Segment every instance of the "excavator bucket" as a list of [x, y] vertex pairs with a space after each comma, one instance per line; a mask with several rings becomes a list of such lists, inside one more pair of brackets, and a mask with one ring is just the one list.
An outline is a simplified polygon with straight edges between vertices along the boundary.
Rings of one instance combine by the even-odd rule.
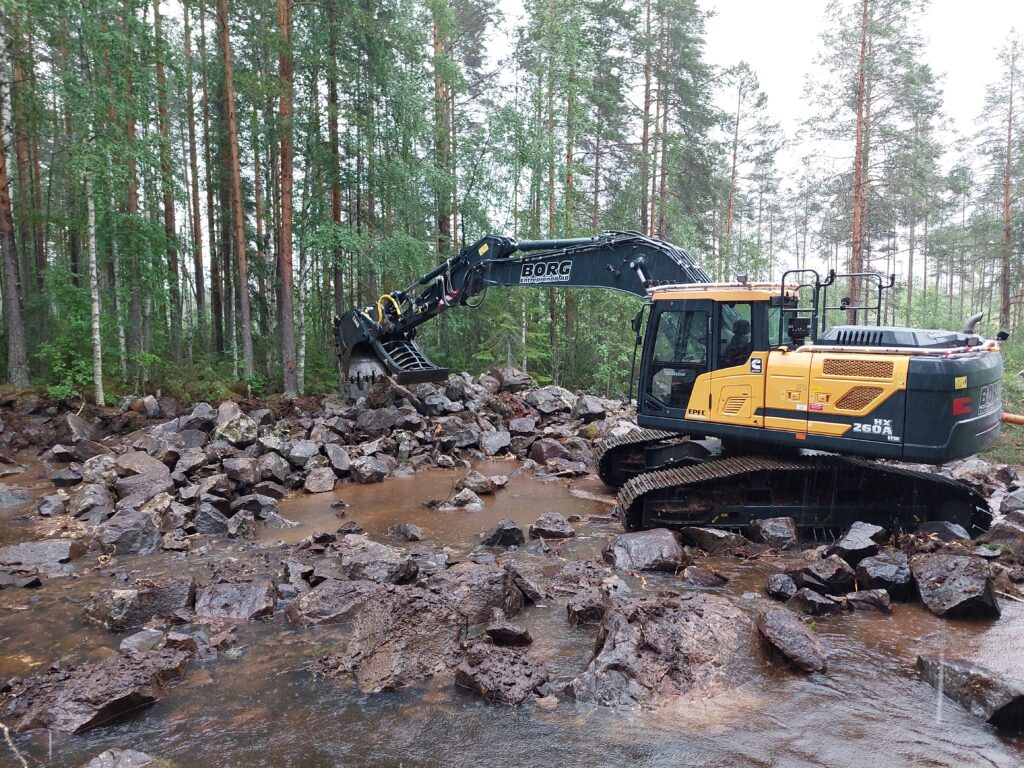
[[439, 382], [447, 379], [448, 370], [437, 366], [429, 359], [414, 340], [389, 335], [360, 310], [351, 310], [335, 320], [335, 344], [341, 364], [343, 380], [347, 381], [356, 391], [364, 391], [376, 381], [385, 376], [392, 376], [400, 384], [407, 385], [428, 382]]

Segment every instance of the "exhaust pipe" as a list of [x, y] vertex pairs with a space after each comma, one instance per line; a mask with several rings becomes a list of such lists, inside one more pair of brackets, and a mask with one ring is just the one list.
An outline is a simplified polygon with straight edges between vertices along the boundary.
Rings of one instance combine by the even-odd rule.
[[980, 312], [969, 317], [965, 322], [962, 331], [965, 334], [974, 334], [977, 324], [981, 321], [984, 316], [984, 312]]

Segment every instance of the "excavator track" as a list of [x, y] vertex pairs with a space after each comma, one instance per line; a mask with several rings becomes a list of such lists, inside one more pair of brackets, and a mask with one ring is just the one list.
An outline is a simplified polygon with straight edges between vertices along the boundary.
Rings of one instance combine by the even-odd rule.
[[612, 487], [621, 487], [627, 480], [653, 468], [650, 449], [674, 447], [678, 449], [654, 460], [666, 466], [678, 463], [685, 463], [706, 459], [706, 451], [703, 447], [689, 441], [688, 437], [675, 432], [646, 429], [638, 429], [623, 435], [598, 442], [595, 449], [594, 463], [603, 482]]
[[699, 464], [643, 473], [625, 482], [617, 496], [626, 530], [663, 526], [696, 526], [741, 530], [754, 519], [781, 516], [793, 516], [803, 536], [814, 538], [842, 531], [858, 520], [911, 531], [924, 521], [947, 521], [959, 524], [974, 536], [988, 529], [992, 517], [985, 499], [971, 488], [950, 478], [848, 457], [813, 455], [781, 459], [768, 456], [749, 456], [715, 459]]

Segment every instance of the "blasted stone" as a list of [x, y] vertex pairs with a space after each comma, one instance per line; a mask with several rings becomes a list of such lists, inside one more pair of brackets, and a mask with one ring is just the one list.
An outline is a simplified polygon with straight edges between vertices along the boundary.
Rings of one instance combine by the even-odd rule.
[[760, 518], [751, 522], [748, 532], [748, 536], [752, 541], [765, 544], [777, 549], [790, 549], [799, 546], [799, 537], [795, 521], [792, 517]]
[[82, 482], [82, 471], [80, 466], [76, 465], [71, 465], [51, 474], [51, 481], [54, 486], [58, 488], [65, 488], [75, 486]]
[[970, 539], [970, 535], [964, 527], [958, 524], [948, 521], [927, 521], [920, 524], [917, 528], [915, 532], [934, 536], [943, 542], [965, 541]]
[[530, 445], [529, 458], [541, 465], [545, 465], [555, 459], [566, 459], [570, 458], [569, 452], [563, 444], [552, 438], [539, 438]]
[[117, 480], [115, 484], [115, 492], [120, 500], [130, 500], [129, 506], [140, 506], [161, 493], [172, 491], [175, 486], [168, 470], [164, 467], [162, 472], [154, 472], [134, 475]]
[[263, 520], [268, 516], [277, 513], [278, 507], [277, 500], [272, 497], [260, 494], [249, 494], [238, 498], [231, 503], [230, 510], [234, 513], [241, 511], [250, 511], [256, 519]]
[[917, 668], [923, 679], [942, 693], [959, 704], [974, 715], [999, 727], [1016, 732], [1024, 730], [1024, 684], [1017, 680], [1009, 679], [997, 672], [967, 661], [927, 655], [917, 657]]
[[909, 601], [915, 597], [915, 587], [907, 556], [904, 552], [894, 552], [884, 552], [872, 557], [865, 558], [858, 563], [856, 573], [858, 587], [863, 590], [885, 589], [894, 601]]
[[500, 547], [522, 546], [525, 542], [525, 536], [521, 526], [509, 519], [506, 518], [499, 521], [496, 527], [486, 535], [482, 542], [485, 546]]
[[714, 570], [698, 565], [691, 565], [684, 568], [682, 572], [682, 578], [681, 585], [694, 588], [715, 588], [723, 586], [728, 582], [728, 578]]
[[533, 604], [537, 604], [543, 601], [545, 597], [544, 593], [529, 579], [525, 576], [511, 563], [505, 563], [504, 568], [512, 576], [513, 582], [524, 596], [525, 602]]
[[243, 447], [254, 443], [258, 436], [258, 426], [255, 420], [243, 414], [237, 404], [231, 401], [223, 401], [217, 409], [216, 426], [214, 432], [216, 436], [225, 440], [233, 446]]
[[83, 464], [83, 483], [100, 485], [109, 488], [113, 487], [118, 478], [115, 457], [111, 454], [105, 454], [86, 460]]
[[828, 550], [829, 555], [837, 555], [852, 566], [856, 566], [862, 559], [878, 554], [880, 542], [884, 541], [887, 535], [886, 530], [879, 526], [859, 521], [854, 523], [839, 541]]
[[89, 440], [83, 440], [74, 444], [72, 451], [74, 459], [81, 462], [85, 462], [92, 458], [102, 455], [112, 455], [112, 451], [107, 447], [100, 443]]
[[680, 532], [686, 542], [710, 554], [726, 554], [738, 547], [746, 546], [746, 540], [738, 534], [723, 530], [697, 527], [683, 527]]
[[339, 476], [347, 475], [350, 471], [351, 467], [351, 459], [347, 451], [343, 448], [335, 443], [327, 443], [324, 448], [329, 464], [335, 473]]
[[587, 624], [599, 624], [604, 617], [606, 609], [605, 601], [607, 596], [597, 587], [588, 587], [571, 596], [566, 606], [568, 622], [572, 625]]
[[329, 467], [322, 467], [313, 470], [308, 474], [304, 483], [304, 489], [309, 493], [324, 493], [333, 491], [336, 483], [336, 476], [334, 470]]
[[792, 612], [782, 608], [775, 608], [760, 612], [755, 619], [755, 626], [768, 643], [782, 654], [792, 666], [799, 670], [807, 672], [823, 672], [827, 665], [827, 653], [820, 641], [813, 636]]
[[400, 588], [390, 587], [373, 602], [374, 610], [357, 611], [345, 648], [322, 659], [314, 665], [314, 670], [329, 677], [351, 674], [362, 692], [370, 693], [401, 688], [438, 673], [451, 669], [458, 661], [464, 620], [441, 596], [431, 591], [415, 587]]
[[195, 614], [200, 617], [248, 620], [265, 617], [272, 614], [277, 602], [277, 594], [273, 582], [268, 579], [256, 579], [248, 582], [223, 582], [200, 587], [196, 590]]
[[852, 567], [844, 560], [836, 555], [830, 555], [809, 565], [789, 571], [788, 574], [800, 588], [806, 587], [823, 594], [842, 595], [854, 590], [856, 575]]
[[457, 685], [474, 691], [486, 699], [516, 706], [521, 704], [532, 694], [539, 691], [549, 678], [546, 667], [526, 653], [483, 643], [475, 643], [465, 649], [463, 659], [455, 671], [455, 681]]
[[273, 480], [281, 483], [285, 483], [291, 471], [290, 464], [278, 453], [271, 451], [258, 458], [256, 465], [256, 470], [257, 482], [269, 480]]
[[992, 525], [989, 530], [979, 539], [984, 543], [1005, 548], [1017, 558], [1024, 558], [1024, 512], [1016, 511], [1008, 513]]
[[386, 587], [372, 581], [327, 579], [288, 604], [285, 610], [286, 615], [292, 623], [301, 626], [313, 626], [350, 622], [355, 615], [366, 607], [386, 595]]
[[507, 451], [511, 444], [511, 435], [509, 431], [505, 430], [499, 430], [497, 431], [490, 431], [481, 433], [479, 440], [480, 447], [483, 453], [487, 456], [493, 456]]
[[768, 577], [766, 584], [766, 591], [769, 596], [773, 598], [784, 602], [790, 599], [797, 593], [798, 589], [797, 585], [791, 577], [785, 574], [773, 574]]
[[111, 589], [105, 590], [92, 597], [86, 608], [86, 614], [91, 620], [99, 623], [112, 630], [123, 630], [143, 625], [153, 619], [169, 617], [183, 610], [190, 610], [194, 606], [196, 583], [192, 576], [153, 580], [139, 580], [131, 588]]
[[112, 546], [117, 555], [142, 555], [154, 553], [161, 548], [162, 536], [158, 519], [153, 514], [143, 511], [126, 510], [116, 514], [99, 528], [99, 539], [105, 549]]
[[56, 438], [59, 443], [73, 443], [83, 440], [95, 441], [99, 438], [98, 431], [94, 425], [83, 417], [69, 413], [61, 417], [57, 424], [56, 431]]
[[536, 419], [528, 417], [510, 419], [509, 424], [509, 430], [512, 435], [521, 436], [527, 436], [532, 435], [536, 432], [537, 424]]
[[373, 456], [365, 456], [352, 460], [350, 469], [352, 477], [356, 482], [365, 484], [382, 482], [389, 472], [388, 467], [379, 459]]
[[529, 538], [570, 538], [576, 535], [575, 531], [563, 515], [555, 512], [548, 512], [541, 515], [529, 528]]
[[0, 565], [17, 569], [54, 567], [59, 564], [66, 564], [85, 554], [86, 548], [82, 542], [66, 538], [57, 538], [7, 545], [0, 548]]
[[549, 415], [562, 412], [570, 412], [575, 404], [576, 398], [572, 393], [556, 385], [551, 385], [529, 391], [525, 397], [526, 401], [543, 414]]
[[891, 599], [889, 593], [883, 589], [874, 589], [872, 590], [864, 590], [850, 593], [845, 597], [848, 607], [854, 610], [869, 611], [875, 611], [883, 613], [892, 613]]
[[804, 587], [798, 590], [788, 603], [798, 610], [813, 616], [822, 616], [845, 612], [848, 608], [845, 599], [826, 594], [822, 594], [812, 589]]
[[488, 621], [494, 609], [499, 609], [508, 617], [514, 616], [523, 609], [525, 601], [510, 572], [499, 566], [467, 562], [457, 564], [428, 578], [425, 586], [439, 595], [471, 624], [478, 624]]
[[995, 594], [990, 566], [985, 560], [979, 557], [954, 555], [938, 553], [917, 555], [910, 559], [911, 570], [917, 584], [921, 599], [926, 608], [940, 617], [953, 618], [998, 618], [1000, 610]]
[[199, 448], [189, 448], [181, 453], [175, 465], [174, 471], [175, 473], [187, 476], [207, 463], [208, 459], [204, 451]]
[[227, 458], [222, 461], [222, 466], [229, 479], [234, 481], [244, 488], [250, 488], [256, 483], [256, 460], [252, 458], [242, 457]]
[[502, 646], [519, 647], [530, 645], [533, 641], [531, 634], [526, 628], [510, 622], [503, 616], [494, 616], [484, 631], [492, 640], [495, 645]]
[[529, 375], [513, 367], [506, 366], [493, 369], [490, 372], [491, 377], [496, 380], [500, 391], [505, 392], [520, 392], [529, 389], [533, 386], [533, 382]]
[[197, 533], [211, 535], [225, 534], [228, 530], [228, 518], [212, 504], [207, 502], [203, 502], [198, 506], [193, 525], [193, 527]]
[[130, 451], [116, 458], [115, 463], [118, 474], [123, 477], [153, 473], [161, 474], [169, 472], [168, 468], [159, 460], [144, 451]]
[[189, 429], [203, 431], [208, 431], [213, 427], [216, 422], [218, 413], [209, 403], [201, 402], [194, 406], [192, 412], [188, 416], [182, 417], [179, 421], [179, 427], [182, 431]]
[[418, 567], [414, 559], [402, 549], [373, 541], [359, 534], [346, 534], [338, 543], [340, 555], [340, 569], [349, 578], [355, 580], [369, 580], [381, 583], [403, 584], [414, 580], [418, 574]]
[[389, 526], [387, 533], [388, 537], [394, 539], [402, 541], [413, 542], [422, 540], [423, 536], [422, 529], [415, 525], [410, 523], [403, 523]]
[[310, 459], [319, 453], [319, 447], [317, 443], [311, 440], [302, 439], [294, 441], [287, 450], [285, 456], [290, 464], [294, 467], [300, 468], [306, 465]]
[[65, 514], [67, 511], [67, 502], [66, 497], [60, 494], [49, 494], [41, 498], [37, 506], [37, 513], [42, 516], [49, 517]]
[[662, 592], [613, 598], [602, 622], [593, 659], [585, 671], [571, 682], [569, 688], [578, 700], [606, 706], [651, 708], [668, 705], [682, 706], [704, 700], [742, 685], [757, 674], [755, 639], [751, 619], [724, 597], [700, 593], [680, 595]]
[[25, 679], [14, 686], [3, 707], [3, 718], [13, 723], [12, 730], [19, 732], [41, 728], [67, 733], [79, 733], [105, 724], [157, 701], [163, 693], [166, 683], [183, 675], [189, 654], [179, 650], [163, 649], [144, 654], [128, 652], [70, 669], [63, 669]]
[[31, 494], [27, 491], [17, 488], [13, 488], [0, 484], [0, 510], [14, 508], [28, 503], [31, 499]]
[[461, 509], [473, 511], [478, 511], [484, 508], [484, 502], [480, 499], [478, 495], [468, 488], [463, 488], [448, 501], [440, 505], [437, 509], [444, 510], [450, 510]]
[[586, 423], [596, 421], [604, 418], [606, 414], [606, 410], [599, 399], [590, 395], [583, 395], [578, 397], [572, 411], [572, 418], [581, 420]]
[[142, 768], [153, 765], [155, 758], [145, 753], [130, 749], [122, 749], [114, 748], [101, 753], [85, 764], [82, 768]]
[[647, 530], [619, 535], [604, 551], [604, 559], [615, 567], [623, 570], [644, 571], [663, 571], [673, 573], [688, 563], [682, 547], [673, 533], [665, 528]]
[[119, 650], [123, 652], [128, 651], [135, 651], [145, 653], [163, 647], [167, 635], [162, 631], [154, 629], [144, 629], [123, 639], [119, 646]]
[[486, 495], [494, 493], [496, 489], [494, 482], [490, 478], [475, 470], [470, 470], [465, 477], [459, 480], [456, 484], [456, 489], [460, 490], [466, 488], [480, 495]]

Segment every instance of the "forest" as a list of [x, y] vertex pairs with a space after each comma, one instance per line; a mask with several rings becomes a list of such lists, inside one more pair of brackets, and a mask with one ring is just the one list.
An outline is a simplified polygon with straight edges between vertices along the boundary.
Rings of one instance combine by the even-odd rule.
[[[409, 283], [460, 247], [491, 231], [518, 237], [579, 236], [608, 229], [642, 231], [686, 247], [716, 279], [776, 280], [793, 266], [899, 274], [898, 288], [886, 294], [883, 319], [890, 324], [956, 328], [973, 312], [986, 311], [985, 332], [1021, 327], [1024, 284], [1024, 146], [1020, 40], [1012, 30], [993, 30], [991, 49], [1001, 75], [985, 84], [984, 109], [965, 136], [951, 132], [944, 111], [942, 77], [922, 59], [925, 0], [831, 0], [820, 54], [807, 78], [800, 132], [786, 136], [754, 69], [741, 59], [725, 68], [709, 64], [704, 47], [709, 10], [696, 0], [527, 0], [514, 18], [495, 0], [0, 0], [0, 246], [3, 258], [2, 380], [17, 388], [42, 386], [53, 399], [112, 403], [125, 394], [160, 392], [192, 400], [237, 394], [320, 393], [338, 387], [338, 365], [331, 342], [333, 317]], [[636, 300], [593, 291], [492, 291], [482, 309], [450, 313], [424, 329], [420, 342], [439, 364], [475, 373], [510, 362], [543, 382], [612, 396], [628, 390]], [[784, 149], [801, 159], [797, 173], [777, 162]], [[1022, 367], [1011, 335], [1008, 366]]]

